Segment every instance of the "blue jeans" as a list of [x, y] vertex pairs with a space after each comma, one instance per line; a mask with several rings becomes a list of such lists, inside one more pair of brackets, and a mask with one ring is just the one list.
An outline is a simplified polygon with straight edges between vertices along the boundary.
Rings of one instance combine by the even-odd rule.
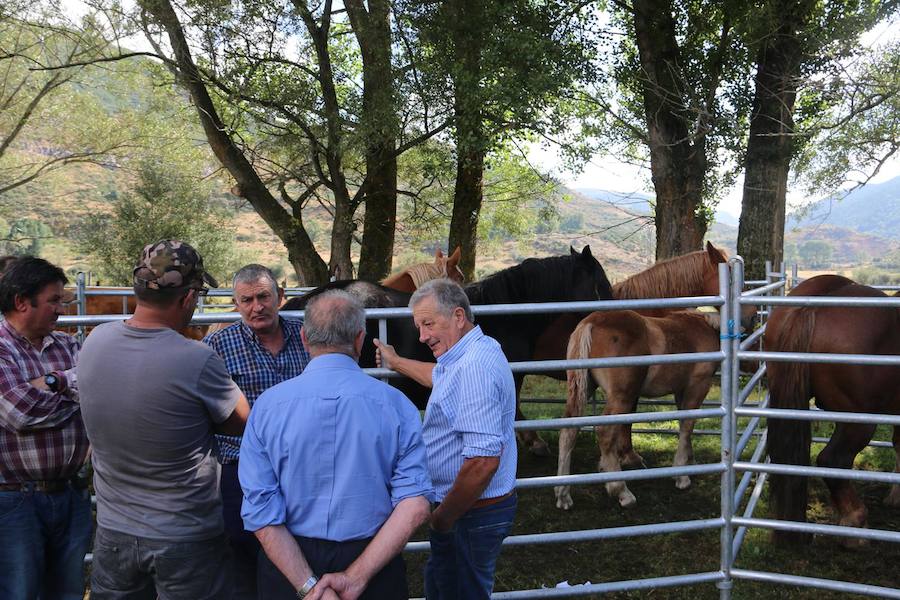
[[243, 499], [243, 494], [238, 477], [238, 463], [221, 464], [220, 490], [222, 499], [225, 530], [233, 557], [234, 592], [232, 600], [254, 600], [258, 599], [257, 580], [257, 565], [262, 552], [260, 544], [253, 533], [245, 530], [240, 513]]
[[493, 588], [495, 568], [503, 540], [511, 530], [517, 506], [517, 498], [515, 494], [494, 505], [468, 511], [454, 525], [450, 532], [444, 533], [430, 530], [431, 553], [425, 567], [425, 595], [428, 600], [470, 600], [489, 599]]
[[94, 544], [94, 555], [91, 578], [91, 600], [227, 600], [232, 597], [233, 577], [229, 548], [224, 534], [208, 540], [184, 542], [172, 542], [143, 538], [109, 530], [98, 526]]
[[9, 600], [82, 600], [84, 593], [84, 558], [90, 546], [92, 525], [90, 496], [88, 490], [69, 487], [58, 493], [7, 491], [0, 492], [0, 599]]

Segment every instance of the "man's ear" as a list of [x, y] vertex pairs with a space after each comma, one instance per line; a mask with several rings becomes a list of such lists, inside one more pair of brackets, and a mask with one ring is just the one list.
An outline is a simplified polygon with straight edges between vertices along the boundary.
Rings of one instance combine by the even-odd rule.
[[354, 341], [354, 347], [355, 353], [357, 357], [361, 356], [362, 350], [364, 343], [366, 334], [366, 330], [361, 330], [357, 335]]
[[26, 296], [16, 294], [14, 298], [14, 307], [16, 312], [24, 312], [28, 309], [26, 308], [31, 305], [31, 301]]
[[307, 352], [308, 354], [309, 352], [309, 345], [306, 336], [304, 327], [301, 327], [300, 334], [303, 345]]

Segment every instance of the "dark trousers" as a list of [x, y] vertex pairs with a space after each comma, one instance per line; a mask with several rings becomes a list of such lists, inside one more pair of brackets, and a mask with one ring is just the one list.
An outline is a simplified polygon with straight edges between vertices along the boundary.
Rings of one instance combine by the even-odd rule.
[[262, 553], [260, 544], [252, 532], [245, 531], [240, 512], [243, 496], [238, 477], [238, 463], [222, 464], [220, 486], [223, 505], [223, 513], [226, 533], [234, 560], [234, 600], [257, 600], [257, 565], [259, 557]]
[[[325, 573], [344, 571], [364, 550], [371, 539], [338, 542], [295, 536], [306, 560], [317, 577], [322, 577]], [[359, 600], [409, 600], [405, 563], [401, 555], [397, 555], [373, 578]], [[296, 600], [296, 592], [289, 582], [263, 552], [260, 557], [258, 575], [259, 595], [266, 600]]]

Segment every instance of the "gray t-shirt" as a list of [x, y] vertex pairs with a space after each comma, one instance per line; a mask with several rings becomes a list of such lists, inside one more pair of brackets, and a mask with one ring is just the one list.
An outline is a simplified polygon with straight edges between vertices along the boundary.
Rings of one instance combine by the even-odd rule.
[[213, 455], [213, 427], [231, 414], [241, 393], [229, 376], [223, 360], [207, 345], [185, 338], [171, 329], [137, 329], [119, 321], [98, 326], [86, 340], [77, 364], [83, 418], [93, 450], [94, 483], [98, 506], [98, 524], [107, 529], [146, 538], [171, 541], [194, 541], [212, 538], [224, 531], [218, 483], [219, 467]]

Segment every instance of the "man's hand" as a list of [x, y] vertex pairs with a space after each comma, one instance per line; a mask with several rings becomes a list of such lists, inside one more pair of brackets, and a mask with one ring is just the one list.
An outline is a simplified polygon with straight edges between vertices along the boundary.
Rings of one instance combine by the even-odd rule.
[[432, 512], [429, 523], [429, 527], [436, 532], [441, 533], [447, 533], [451, 531], [454, 523], [453, 521], [448, 522], [443, 517], [444, 513], [441, 513], [439, 508]]
[[339, 596], [335, 589], [329, 586], [329, 579], [330, 575], [327, 574], [316, 584], [305, 598], [305, 600], [342, 600], [345, 598], [357, 598], [360, 594], [358, 593], [354, 596]]
[[[335, 598], [342, 600], [356, 600], [363, 592], [366, 586], [366, 582], [353, 579], [344, 572], [330, 573], [323, 576], [307, 597], [308, 600], [317, 600], [320, 598], [326, 599], [330, 598], [329, 593]], [[322, 594], [316, 595], [320, 588], [322, 588]]]
[[374, 339], [373, 342], [376, 348], [375, 357], [377, 367], [392, 369], [391, 364], [398, 356], [398, 355], [393, 346], [382, 342], [378, 339]]
[[50, 391], [44, 380], [44, 376], [41, 376], [34, 379], [29, 380], [29, 384], [37, 389], [45, 391]]

